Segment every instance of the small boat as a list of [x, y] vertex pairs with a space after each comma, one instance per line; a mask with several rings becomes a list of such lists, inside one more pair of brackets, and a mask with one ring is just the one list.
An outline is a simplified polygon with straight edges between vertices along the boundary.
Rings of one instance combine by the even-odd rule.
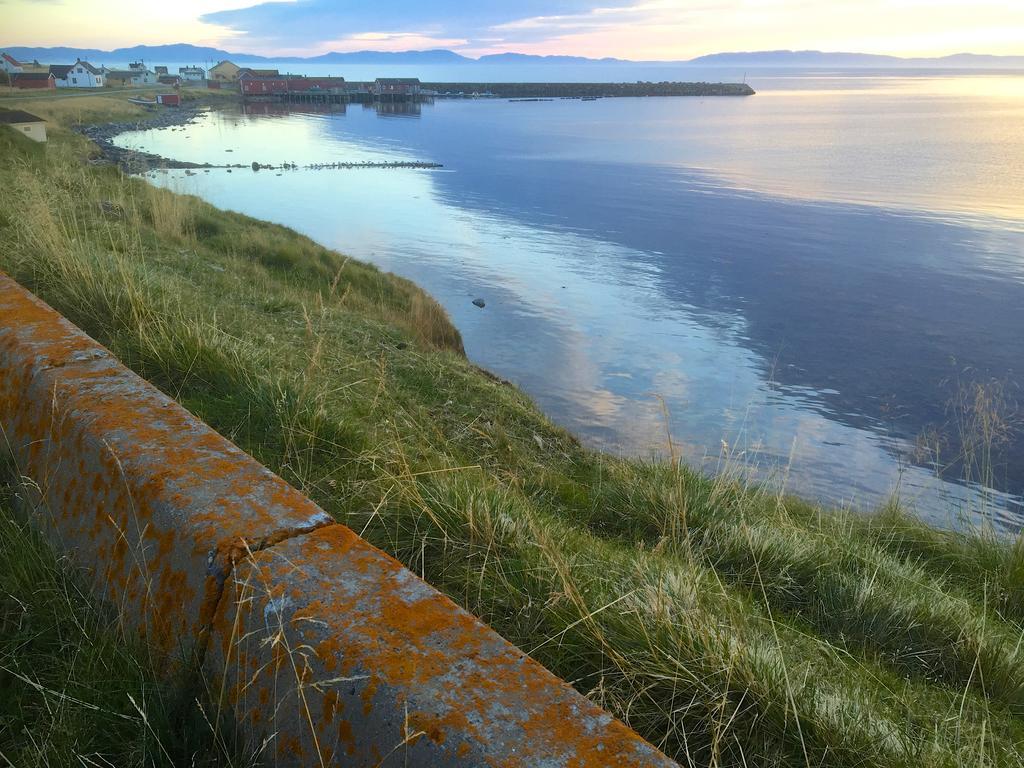
[[138, 98], [130, 98], [126, 100], [130, 103], [142, 106], [156, 106], [158, 102], [154, 99], [155, 100], [149, 100]]

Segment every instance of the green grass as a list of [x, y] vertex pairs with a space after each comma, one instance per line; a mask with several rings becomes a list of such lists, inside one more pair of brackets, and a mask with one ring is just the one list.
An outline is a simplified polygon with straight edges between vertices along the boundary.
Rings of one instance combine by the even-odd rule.
[[5, 485], [0, 488], [0, 765], [27, 768], [47, 766], [211, 766], [244, 765], [238, 745], [228, 743], [229, 730], [212, 725], [221, 719], [210, 715], [211, 706], [198, 700], [182, 680], [160, 678], [139, 639], [125, 636], [113, 613], [97, 606], [89, 597], [83, 576], [63, 561], [15, 509], [13, 491]]
[[723, 475], [713, 479], [678, 464], [628, 461], [592, 452], [544, 418], [523, 394], [470, 365], [443, 310], [409, 282], [327, 250], [293, 232], [122, 178], [113, 169], [82, 166], [83, 144], [56, 128], [46, 150], [0, 133], [0, 266], [114, 351], [120, 358], [374, 543], [380, 545], [670, 754], [700, 766], [1017, 766], [1024, 762], [1024, 549], [986, 529], [959, 533], [932, 528], [891, 507], [870, 516], [823, 509]]

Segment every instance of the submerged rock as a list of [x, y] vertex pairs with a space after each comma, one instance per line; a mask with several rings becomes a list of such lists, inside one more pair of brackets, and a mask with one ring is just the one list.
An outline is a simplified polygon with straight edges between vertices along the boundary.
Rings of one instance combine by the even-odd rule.
[[476, 298], [478, 299], [473, 300], [472, 304], [480, 308], [484, 308], [486, 306], [486, 302], [481, 298]]

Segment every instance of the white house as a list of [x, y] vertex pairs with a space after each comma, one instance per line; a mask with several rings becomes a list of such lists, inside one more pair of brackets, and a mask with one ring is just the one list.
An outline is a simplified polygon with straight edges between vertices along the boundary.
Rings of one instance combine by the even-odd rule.
[[19, 73], [24, 71], [22, 64], [6, 53], [0, 53], [0, 70], [8, 74]]
[[179, 75], [183, 81], [190, 82], [203, 82], [206, 78], [206, 73], [203, 68], [196, 66], [179, 67]]
[[144, 68], [137, 68], [133, 65], [129, 70], [104, 70], [103, 75], [105, 79], [105, 84], [114, 87], [143, 86], [157, 85], [159, 81], [156, 74]]
[[10, 110], [0, 109], [0, 125], [8, 125], [14, 130], [37, 142], [46, 142], [47, 138], [46, 133], [45, 122], [40, 118], [30, 113], [19, 110]]
[[82, 60], [78, 60], [74, 65], [50, 65], [50, 72], [54, 75], [57, 88], [99, 88], [104, 86], [104, 77], [101, 70]]

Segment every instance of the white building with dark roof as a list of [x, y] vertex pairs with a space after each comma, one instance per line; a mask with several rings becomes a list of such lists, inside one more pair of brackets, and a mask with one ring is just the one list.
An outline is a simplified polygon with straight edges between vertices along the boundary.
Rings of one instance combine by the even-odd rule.
[[25, 111], [0, 109], [0, 126], [7, 125], [20, 134], [24, 135], [33, 140], [41, 143], [47, 141], [45, 120]]
[[180, 67], [178, 73], [182, 80], [188, 82], [203, 82], [206, 78], [206, 72], [202, 67], [194, 66], [187, 66], [183, 67]]
[[55, 83], [58, 88], [98, 88], [104, 86], [104, 79], [102, 71], [85, 61], [79, 60], [71, 65], [50, 65], [49, 72], [54, 75]]

